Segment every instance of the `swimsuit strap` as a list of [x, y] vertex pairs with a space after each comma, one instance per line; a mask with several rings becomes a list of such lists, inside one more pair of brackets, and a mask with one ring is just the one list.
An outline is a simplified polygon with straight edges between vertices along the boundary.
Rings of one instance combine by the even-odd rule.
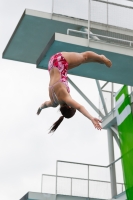
[[54, 89], [55, 88], [51, 87], [51, 91], [53, 100], [55, 105], [58, 105], [59, 104], [57, 96], [54, 91]]
[[58, 99], [56, 93], [55, 95], [54, 86], [58, 83], [62, 81], [60, 80], [58, 81], [52, 85], [48, 87], [52, 90], [51, 91], [53, 100], [56, 105], [60, 104], [59, 103]]
[[49, 86], [50, 88], [56, 85], [58, 83], [63, 81], [60, 80], [54, 83], [54, 84]]

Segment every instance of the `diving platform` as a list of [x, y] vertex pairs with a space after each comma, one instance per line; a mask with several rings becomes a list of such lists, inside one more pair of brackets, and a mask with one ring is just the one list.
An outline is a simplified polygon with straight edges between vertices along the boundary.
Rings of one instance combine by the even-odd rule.
[[[84, 64], [75, 69], [70, 70], [69, 74], [100, 80], [123, 84], [133, 86], [133, 41], [126, 41], [127, 45], [119, 44], [120, 40], [119, 38], [116, 43], [116, 38], [112, 39], [108, 38], [109, 42], [106, 41], [104, 36], [95, 37], [90, 32], [90, 39], [86, 38], [87, 33], [79, 30], [84, 30], [85, 27], [87, 27], [88, 21], [86, 20], [69, 17], [61, 15], [48, 13], [27, 9], [26, 9], [23, 14], [8, 43], [3, 53], [3, 58], [18, 61], [29, 63], [36, 64], [37, 68], [47, 69], [48, 62], [51, 56], [56, 53], [61, 51], [76, 52], [93, 51], [99, 54], [103, 54], [111, 60], [113, 64], [111, 69], [108, 69], [106, 66], [95, 63], [88, 64]], [[127, 34], [132, 38], [133, 31], [129, 30], [115, 28], [111, 26], [109, 28], [110, 31], [115, 31], [119, 34]], [[93, 32], [100, 29], [105, 31], [105, 25], [98, 23], [90, 22]], [[70, 35], [69, 32], [72, 32], [77, 35]], [[77, 36], [78, 33], [81, 36]]]
[[[106, 200], [108, 199], [104, 199], [92, 198], [80, 197], [65, 195], [57, 195], [57, 196], [54, 194], [41, 193], [37, 192], [29, 192], [23, 196], [20, 200], [32, 200], [30, 199], [35, 200]], [[126, 200], [126, 196], [124, 191], [121, 195], [117, 196], [113, 199], [111, 200], [116, 200], [114, 199], [121, 200]]]

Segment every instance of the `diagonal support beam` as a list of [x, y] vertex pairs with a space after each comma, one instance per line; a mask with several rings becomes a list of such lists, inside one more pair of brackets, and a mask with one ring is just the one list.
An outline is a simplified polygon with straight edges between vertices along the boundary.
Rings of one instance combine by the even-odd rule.
[[102, 89], [110, 82], [106, 82], [101, 88]]
[[99, 93], [102, 103], [104, 110], [104, 111], [107, 116], [108, 113], [106, 105], [104, 99], [100, 85], [99, 81], [97, 79], [96, 82], [98, 89]]
[[117, 130], [116, 131], [116, 127], [115, 129], [112, 125], [111, 128], [116, 135], [119, 136], [119, 134]]
[[115, 138], [116, 142], [120, 149], [120, 139], [118, 137], [118, 132], [113, 126], [109, 127], [112, 129], [114, 138]]
[[98, 108], [93, 104], [81, 90], [74, 84], [70, 78], [68, 78], [69, 83], [73, 86], [78, 93], [82, 96], [93, 109], [97, 112], [100, 116], [101, 117], [103, 118], [104, 116]]

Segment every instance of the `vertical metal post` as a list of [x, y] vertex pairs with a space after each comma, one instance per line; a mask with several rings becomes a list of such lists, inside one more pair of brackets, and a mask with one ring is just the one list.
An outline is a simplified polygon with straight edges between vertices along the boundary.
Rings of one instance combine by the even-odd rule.
[[42, 173], [41, 184], [41, 192], [42, 194], [42, 190], [43, 180], [43, 175]]
[[130, 88], [132, 94], [133, 89], [132, 85]]
[[108, 0], [107, 1], [107, 31], [108, 29], [109, 22], [108, 19], [109, 21], [108, 16], [109, 11], [108, 13], [109, 8], [108, 7], [109, 3], [108, 5]]
[[56, 181], [55, 190], [56, 200], [57, 198], [57, 183], [58, 171], [58, 161], [56, 161]]
[[[108, 142], [109, 156], [109, 163], [110, 163], [114, 162], [115, 158], [114, 160], [114, 149], [113, 138], [113, 134], [111, 129], [107, 129], [108, 137]], [[116, 180], [115, 166], [114, 164], [110, 166], [110, 172], [111, 186], [111, 190], [112, 198], [117, 195]]]
[[[111, 129], [109, 129], [111, 128], [107, 129], [108, 138], [108, 142], [109, 158], [109, 163], [115, 162], [114, 161], [114, 152], [113, 137], [113, 133]], [[111, 193], [113, 198], [116, 194], [117, 195], [116, 185], [116, 181], [115, 166], [113, 165], [111, 165], [110, 170], [111, 186]], [[107, 116], [107, 111], [106, 104], [104, 100], [104, 99], [100, 85], [99, 81], [97, 80], [96, 79], [97, 88], [98, 86], [99, 93], [102, 103], [105, 113]], [[113, 97], [113, 92], [114, 88], [113, 90], [113, 84], [112, 87], [112, 97]], [[112, 107], [113, 105], [113, 101], [111, 100], [112, 102]], [[110, 98], [112, 99], [114, 98], [112, 98]]]
[[114, 107], [114, 83], [112, 83], [111, 96], [111, 111]]
[[91, 0], [88, 0], [88, 45], [89, 47], [90, 35], [90, 22], [91, 18], [90, 20], [91, 16]]
[[88, 166], [88, 200], [89, 198], [89, 164]]
[[104, 110], [105, 114], [107, 115], [108, 112], [107, 109], [105, 101], [103, 95], [100, 85], [99, 81], [97, 79], [96, 82], [99, 93], [102, 103]]
[[71, 197], [72, 195], [72, 177], [71, 179]]
[[131, 103], [131, 108], [133, 114], [133, 87], [131, 87], [131, 93], [130, 97]]
[[51, 18], [52, 20], [52, 16], [54, 11], [54, 0], [52, 0], [52, 11]]

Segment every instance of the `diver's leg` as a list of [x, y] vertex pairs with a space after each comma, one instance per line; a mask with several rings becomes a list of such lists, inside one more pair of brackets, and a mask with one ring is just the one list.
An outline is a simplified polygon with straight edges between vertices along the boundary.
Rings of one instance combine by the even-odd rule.
[[107, 67], [111, 67], [112, 63], [110, 60], [103, 55], [100, 55], [96, 53], [91, 51], [87, 51], [87, 52], [80, 53], [83, 55], [84, 59], [84, 63], [95, 62], [97, 62], [101, 64], [105, 64]]

